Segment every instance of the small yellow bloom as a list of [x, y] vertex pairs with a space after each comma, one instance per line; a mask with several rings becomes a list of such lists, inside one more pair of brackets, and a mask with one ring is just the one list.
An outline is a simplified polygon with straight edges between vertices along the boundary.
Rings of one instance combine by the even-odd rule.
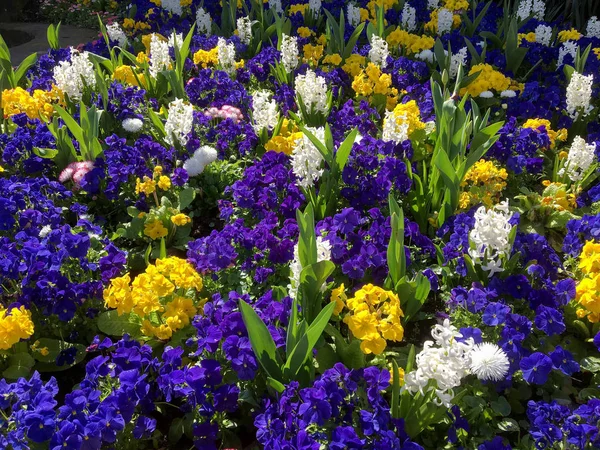
[[330, 297], [330, 301], [337, 303], [334, 309], [333, 314], [338, 316], [343, 309], [345, 305], [345, 301], [347, 300], [347, 296], [346, 296], [344, 284], [342, 283], [337, 289], [333, 289]]
[[147, 195], [153, 194], [156, 190], [156, 182], [145, 175], [143, 183], [138, 177], [136, 180], [136, 186], [135, 190], [137, 194], [143, 193]]
[[168, 232], [167, 228], [163, 227], [162, 221], [156, 219], [147, 224], [146, 222], [144, 229], [144, 234], [154, 240], [167, 236]]
[[158, 183], [157, 182], [159, 188], [163, 190], [167, 190], [170, 189], [171, 185], [171, 181], [169, 177], [167, 176], [161, 175], [163, 176], [160, 176]]
[[171, 217], [171, 222], [177, 226], [184, 226], [191, 222], [192, 221], [190, 217], [182, 213], [180, 213]]

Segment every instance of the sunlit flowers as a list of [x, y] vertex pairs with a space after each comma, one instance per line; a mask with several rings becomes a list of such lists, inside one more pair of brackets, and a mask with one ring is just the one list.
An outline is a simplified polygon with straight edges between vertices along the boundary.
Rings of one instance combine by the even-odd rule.
[[167, 120], [165, 124], [165, 141], [171, 145], [177, 142], [182, 145], [187, 143], [189, 136], [188, 136], [192, 129], [193, 121], [193, 106], [178, 98], [173, 101], [169, 104]]
[[588, 115], [593, 108], [591, 105], [592, 91], [593, 75], [585, 76], [577, 72], [574, 72], [571, 77], [566, 93], [566, 97], [567, 111], [574, 120]]
[[21, 305], [19, 308], [15, 307], [8, 310], [0, 306], [0, 350], [7, 350], [22, 339], [27, 339], [34, 333], [34, 325], [31, 318], [31, 312]]
[[344, 321], [348, 326], [353, 336], [362, 341], [360, 347], [365, 354], [381, 354], [385, 349], [388, 341], [400, 342], [404, 335], [404, 330], [401, 324], [401, 319], [404, 315], [400, 307], [400, 301], [397, 295], [372, 284], [367, 284], [355, 293], [353, 297], [348, 299], [346, 303], [349, 313], [344, 317]]
[[62, 61], [54, 68], [54, 81], [57, 87], [68, 96], [72, 100], [80, 100], [84, 89], [87, 86], [91, 88], [95, 87], [96, 81], [96, 76], [93, 63], [90, 61], [88, 52], [80, 52], [71, 47], [71, 58], [70, 62]]
[[576, 288], [576, 300], [579, 306], [578, 316], [582, 317], [585, 316], [590, 322], [595, 323], [600, 321], [600, 244], [594, 241], [587, 241], [584, 246], [580, 254], [578, 267], [584, 276], [578, 284]]

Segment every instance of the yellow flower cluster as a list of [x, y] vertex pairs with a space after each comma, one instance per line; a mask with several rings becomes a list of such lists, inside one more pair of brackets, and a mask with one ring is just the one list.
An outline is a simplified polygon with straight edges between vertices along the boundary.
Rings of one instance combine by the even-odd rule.
[[137, 315], [142, 321], [142, 333], [146, 336], [154, 336], [160, 339], [169, 339], [174, 332], [188, 325], [198, 311], [193, 299], [203, 286], [202, 278], [186, 260], [175, 257], [170, 257], [163, 259], [158, 259], [154, 265], [149, 265], [144, 272], [136, 277], [132, 282], [129, 274], [112, 279], [110, 284], [103, 294], [106, 307], [116, 309], [118, 314], [131, 313]]
[[545, 188], [542, 194], [541, 203], [544, 206], [551, 207], [558, 211], [573, 211], [577, 205], [576, 200], [576, 195], [572, 193], [567, 193], [567, 187], [565, 184], [558, 182], [552, 182], [549, 180], [545, 180], [541, 183]]
[[408, 135], [411, 136], [415, 131], [425, 129], [426, 125], [421, 121], [419, 108], [415, 100], [410, 100], [409, 102], [397, 104], [393, 111], [393, 115], [400, 126], [403, 123], [408, 123]]
[[524, 39], [528, 42], [532, 43], [536, 42], [536, 36], [535, 32], [531, 32], [527, 33], [518, 33], [518, 40], [519, 42]]
[[160, 219], [155, 219], [145, 223], [144, 228], [144, 235], [149, 237], [154, 240], [168, 236], [168, 229], [165, 227]]
[[153, 178], [149, 178], [148, 176], [144, 176], [143, 181], [139, 178], [136, 179], [136, 185], [135, 190], [138, 195], [141, 193], [148, 195], [155, 193], [157, 185], [161, 190], [166, 190], [170, 189], [171, 185], [171, 181], [169, 177], [165, 175], [162, 175], [162, 166], [156, 166], [153, 171]]
[[467, 209], [482, 202], [488, 209], [500, 200], [502, 191], [506, 187], [507, 171], [503, 168], [498, 167], [494, 162], [482, 159], [478, 161], [470, 168], [461, 184], [464, 190], [461, 194], [459, 201], [459, 207], [462, 209]]
[[54, 104], [62, 102], [63, 98], [62, 93], [53, 84], [52, 91], [35, 90], [32, 96], [28, 91], [19, 87], [12, 89], [7, 89], [2, 92], [0, 107], [3, 109], [4, 117], [7, 118], [16, 114], [24, 113], [31, 119], [51, 117], [54, 112]]
[[[384, 13], [395, 6], [398, 2], [397, 0], [371, 0], [367, 3], [367, 7], [365, 13], [365, 17], [368, 11], [368, 20], [375, 22], [377, 21], [377, 14], [376, 7], [383, 9]], [[362, 7], [361, 9], [361, 21], [367, 20], [367, 16], [363, 19]], [[384, 18], [386, 24], [388, 23]]]
[[347, 301], [347, 296], [345, 292], [345, 287], [343, 283], [339, 287], [332, 290], [330, 298], [330, 301], [336, 303], [336, 306], [334, 308], [333, 314], [337, 316], [340, 314], [345, 306], [345, 302]]
[[580, 257], [579, 269], [583, 272], [584, 277], [577, 286], [576, 291], [576, 300], [579, 305], [577, 312], [578, 317], [587, 317], [590, 322], [595, 323], [600, 322], [600, 244], [593, 241], [587, 241], [582, 250]]
[[0, 306], [0, 350], [8, 350], [22, 339], [27, 339], [34, 333], [34, 325], [31, 319], [31, 312], [23, 306], [19, 308], [13, 308], [9, 311]]
[[468, 10], [470, 5], [468, 0], [445, 0], [444, 3], [444, 7], [449, 10], [452, 11], [464, 11]]
[[352, 85], [357, 97], [360, 96], [368, 97], [372, 95], [383, 95], [387, 97], [386, 104], [387, 109], [391, 109], [396, 105], [398, 98], [398, 90], [392, 86], [392, 80], [391, 75], [381, 72], [381, 68], [373, 63], [369, 63], [366, 69], [362, 70], [359, 74], [355, 76]]
[[563, 42], [571, 40], [575, 41], [579, 40], [582, 36], [582, 35], [579, 31], [574, 28], [573, 29], [560, 31], [558, 34], [558, 38], [560, 42]]
[[366, 57], [358, 54], [352, 54], [350, 57], [346, 58], [345, 62], [342, 68], [349, 76], [354, 77], [362, 71], [366, 64]]
[[475, 97], [479, 96], [482, 92], [493, 90], [500, 92], [510, 88], [513, 81], [500, 72], [495, 70], [491, 65], [483, 63], [472, 66], [469, 72], [469, 76], [477, 72], [481, 72], [477, 78], [465, 88], [461, 89], [461, 96], [467, 91], [471, 96]]
[[355, 293], [353, 298], [348, 299], [347, 304], [349, 311], [344, 320], [355, 337], [361, 340], [360, 349], [367, 354], [381, 354], [387, 346], [386, 340], [398, 342], [403, 339], [404, 331], [400, 319], [404, 315], [400, 307], [400, 300], [396, 294], [368, 283]]
[[534, 118], [526, 120], [522, 127], [527, 128], [538, 130], [540, 127], [544, 126], [551, 142], [550, 148], [553, 149], [555, 146], [557, 140], [562, 141], [566, 141], [568, 134], [568, 130], [564, 128], [557, 131], [552, 130], [550, 121], [546, 119]]
[[412, 54], [433, 48], [435, 43], [435, 39], [429, 36], [410, 33], [400, 28], [397, 28], [387, 36], [386, 40], [391, 47], [399, 46], [400, 48], [404, 49], [406, 54]]
[[291, 16], [299, 12], [303, 15], [305, 14], [306, 10], [309, 6], [308, 3], [304, 3], [306, 4], [298, 4], [290, 5], [289, 11], [289, 15]]
[[193, 60], [194, 64], [198, 65], [202, 65], [203, 68], [207, 68], [209, 66], [215, 66], [218, 62], [218, 48], [214, 46], [214, 48], [208, 51], [200, 49], [193, 55]]
[[[127, 84], [134, 86], [139, 86], [138, 81], [139, 80], [143, 87], [147, 86], [146, 85], [144, 74], [140, 73], [134, 73], [133, 67], [128, 65], [121, 65], [116, 67], [114, 71], [112, 76], [114, 80]], [[141, 55], [145, 55], [142, 51]], [[140, 61], [141, 63], [145, 61]], [[137, 74], [137, 79], [135, 78]]]
[[148, 23], [141, 21], [136, 21], [130, 18], [125, 18], [123, 22], [123, 28], [127, 30], [128, 29], [138, 31], [150, 29], [151, 27]]
[[289, 155], [293, 152], [297, 140], [302, 138], [303, 134], [293, 122], [284, 118], [280, 131], [278, 135], [272, 137], [265, 145], [265, 149], [283, 153]]
[[324, 50], [324, 45], [316, 45], [306, 44], [303, 48], [304, 56], [303, 58], [305, 63], [312, 64], [310, 65], [317, 66], [320, 59], [322, 58]]

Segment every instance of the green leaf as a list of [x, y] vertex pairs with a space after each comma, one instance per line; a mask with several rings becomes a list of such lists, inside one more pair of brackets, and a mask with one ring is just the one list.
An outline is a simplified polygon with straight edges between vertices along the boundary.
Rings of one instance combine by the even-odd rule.
[[510, 418], [506, 418], [501, 421], [497, 424], [499, 430], [506, 432], [516, 432], [520, 430], [520, 428], [516, 420]]
[[[54, 364], [61, 351], [68, 349], [73, 347], [77, 349], [77, 353], [75, 357], [75, 361], [72, 365], [63, 367], [66, 369], [76, 364], [84, 359], [86, 350], [86, 347], [80, 344], [71, 343], [61, 340], [46, 338], [41, 338], [35, 342], [38, 349], [46, 348], [49, 352], [45, 355], [38, 351], [33, 352], [33, 356], [37, 361]], [[58, 367], [58, 369], [62, 369], [62, 367]]]
[[243, 320], [246, 326], [252, 347], [256, 356], [267, 375], [277, 380], [282, 380], [281, 365], [281, 361], [278, 355], [275, 343], [267, 327], [251, 306], [242, 300], [240, 300], [239, 305]]
[[171, 444], [175, 444], [180, 441], [184, 434], [184, 419], [180, 417], [174, 418], [169, 428], [168, 435], [168, 440]]
[[33, 152], [38, 156], [45, 159], [53, 159], [59, 152], [60, 151], [56, 149], [46, 148], [33, 147]]
[[321, 292], [321, 288], [326, 280], [333, 272], [335, 268], [335, 263], [325, 260], [310, 265], [302, 269], [300, 276], [300, 284], [299, 289], [300, 299], [300, 303], [304, 317], [308, 324], [311, 324], [316, 315], [316, 311], [320, 309]]
[[302, 267], [305, 267], [317, 262], [317, 251], [314, 221], [314, 213], [312, 205], [310, 203], [303, 213], [298, 209], [296, 213], [297, 221], [299, 229], [299, 239], [298, 246], [299, 260]]
[[192, 203], [195, 198], [196, 194], [196, 189], [192, 188], [193, 187], [189, 187], [184, 189], [179, 193], [179, 207], [180, 211], [184, 210], [186, 208]]
[[336, 163], [339, 169], [340, 174], [342, 172], [346, 165], [355, 140], [358, 133], [358, 129], [354, 128], [342, 143], [336, 153], [335, 158]]
[[10, 379], [16, 379], [22, 377], [26, 377], [30, 374], [31, 370], [35, 364], [35, 360], [30, 354], [25, 352], [10, 355], [7, 362], [8, 366], [3, 372], [3, 377]]
[[317, 341], [321, 336], [330, 319], [335, 307], [335, 302], [331, 302], [324, 307], [312, 323], [304, 335], [300, 337], [298, 343], [289, 355], [283, 369], [283, 373], [287, 380], [291, 381], [295, 379], [296, 375], [300, 370], [305, 361], [312, 355], [312, 351]]
[[598, 357], [591, 357], [591, 356], [585, 358], [581, 360], [580, 365], [581, 369], [587, 371], [595, 373], [600, 372], [600, 358]]
[[21, 63], [17, 69], [14, 74], [14, 82], [18, 85], [29, 69], [31, 67], [36, 63], [38, 58], [35, 52], [24, 59]]
[[281, 394], [285, 390], [285, 386], [282, 383], [271, 377], [267, 377], [267, 382], [268, 386], [275, 390], [277, 392]]
[[119, 316], [117, 310], [111, 310], [101, 313], [98, 317], [97, 325], [99, 330], [103, 333], [110, 336], [121, 336], [126, 333], [135, 336], [140, 336], [140, 324], [133, 322], [130, 313], [125, 313]]
[[497, 401], [492, 401], [491, 404], [492, 410], [498, 414], [499, 414], [505, 417], [509, 415], [510, 415], [511, 409], [510, 405], [504, 396], [500, 396]]
[[399, 402], [400, 398], [399, 370], [398, 365], [395, 359], [392, 359], [392, 376], [393, 380], [392, 385], [391, 411], [390, 411], [393, 418], [399, 418]]

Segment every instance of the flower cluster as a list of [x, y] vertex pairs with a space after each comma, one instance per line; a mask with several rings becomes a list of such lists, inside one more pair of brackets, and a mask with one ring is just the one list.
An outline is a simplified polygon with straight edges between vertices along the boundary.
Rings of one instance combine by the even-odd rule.
[[22, 339], [27, 339], [34, 333], [34, 325], [31, 319], [31, 312], [27, 310], [22, 305], [20, 308], [14, 307], [9, 310], [4, 308], [0, 309], [0, 350], [7, 350]]
[[491, 208], [494, 204], [498, 203], [505, 188], [508, 175], [504, 168], [500, 168], [492, 161], [487, 161], [483, 159], [477, 162], [470, 168], [461, 184], [464, 190], [461, 194], [460, 199], [460, 208], [466, 210], [473, 206], [483, 203], [487, 208]]

